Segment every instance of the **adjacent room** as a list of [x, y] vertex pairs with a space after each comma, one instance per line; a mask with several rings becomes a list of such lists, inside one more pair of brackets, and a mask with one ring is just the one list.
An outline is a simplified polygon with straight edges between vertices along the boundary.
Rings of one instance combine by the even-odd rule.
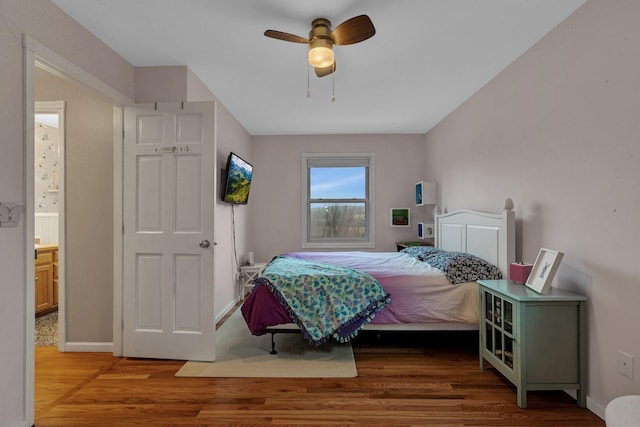
[[639, 350], [640, 269], [634, 258], [640, 205], [640, 26], [640, 3], [634, 0], [446, 0], [271, 2], [8, 0], [0, 3], [0, 121], [3, 131], [0, 160], [0, 334], [4, 342], [1, 354], [0, 426], [53, 425], [278, 425], [494, 425], [637, 426], [640, 383], [633, 361]]

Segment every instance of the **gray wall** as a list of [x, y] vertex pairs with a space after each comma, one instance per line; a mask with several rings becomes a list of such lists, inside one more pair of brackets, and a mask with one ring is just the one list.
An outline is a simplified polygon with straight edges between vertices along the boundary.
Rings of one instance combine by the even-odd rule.
[[[637, 361], [640, 356], [638, 329], [640, 322], [640, 264], [637, 260], [640, 204], [640, 119], [640, 3], [635, 0], [597, 1], [587, 3], [427, 134], [425, 173], [441, 182], [441, 203], [450, 209], [469, 207], [495, 211], [508, 195], [516, 204], [518, 239], [517, 259], [533, 262], [541, 246], [562, 251], [565, 255], [557, 275], [557, 285], [588, 296], [588, 396], [592, 405], [604, 405], [619, 395], [640, 393], [640, 378]], [[623, 350], [636, 356], [636, 373], [633, 381], [617, 373], [617, 350]]]
[[[67, 343], [111, 343], [113, 319], [113, 150], [112, 105], [90, 90], [37, 69], [35, 85], [37, 101], [65, 100], [67, 104], [66, 153], [67, 167], [66, 220], [67, 280], [66, 287]], [[215, 254], [215, 292], [214, 309], [217, 317], [224, 315], [238, 300], [231, 210], [230, 206], [219, 201], [216, 195]], [[250, 136], [224, 106], [217, 102], [216, 117], [216, 140], [219, 170], [223, 167], [230, 150], [250, 160]], [[248, 207], [236, 207], [236, 236], [235, 245], [241, 264], [248, 251]], [[217, 193], [217, 185], [210, 190]]]
[[37, 68], [35, 75], [35, 101], [66, 100], [66, 139], [65, 143], [66, 189], [65, 211], [66, 219], [66, 302], [67, 342], [98, 343], [112, 343], [113, 304], [113, 106], [90, 90], [68, 80], [64, 80]]
[[[376, 251], [396, 251], [395, 241], [414, 240], [418, 237], [416, 222], [428, 215], [427, 207], [415, 207], [414, 184], [423, 179], [423, 161], [425, 154], [424, 135], [355, 135], [319, 136], [253, 136], [251, 154], [255, 169], [251, 193], [251, 231], [250, 244], [257, 261], [267, 261], [279, 253], [301, 250], [302, 204], [301, 153], [337, 153], [363, 153], [374, 152], [376, 156], [375, 197], [375, 223]], [[394, 207], [409, 207], [411, 215], [411, 228], [390, 227], [390, 209]]]
[[[249, 250], [249, 210], [254, 204], [252, 189], [248, 206], [234, 206], [235, 222], [233, 217], [231, 205], [222, 202], [219, 194], [221, 169], [226, 168], [226, 162], [229, 152], [233, 151], [247, 161], [252, 162], [251, 147], [251, 138], [246, 131], [228, 111], [224, 106], [218, 102], [216, 120], [216, 142], [217, 164], [216, 176], [218, 180], [213, 190], [216, 196], [215, 219], [215, 297], [214, 308], [217, 319], [225, 314], [237, 301], [239, 294], [236, 278], [237, 265], [246, 263], [246, 257]], [[235, 223], [235, 242], [234, 239], [234, 221]]]

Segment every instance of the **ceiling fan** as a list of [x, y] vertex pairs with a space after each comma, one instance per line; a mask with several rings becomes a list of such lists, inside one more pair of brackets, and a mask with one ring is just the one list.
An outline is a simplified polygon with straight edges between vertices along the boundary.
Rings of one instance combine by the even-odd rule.
[[325, 18], [318, 18], [313, 20], [311, 24], [311, 30], [307, 38], [275, 30], [266, 30], [264, 36], [286, 41], [305, 44], [309, 44], [308, 63], [313, 66], [318, 77], [323, 77], [334, 72], [336, 67], [334, 54], [332, 49], [333, 45], [348, 45], [361, 42], [375, 35], [375, 28], [370, 18], [366, 15], [359, 15], [348, 20], [339, 25], [333, 30], [331, 30], [331, 22]]

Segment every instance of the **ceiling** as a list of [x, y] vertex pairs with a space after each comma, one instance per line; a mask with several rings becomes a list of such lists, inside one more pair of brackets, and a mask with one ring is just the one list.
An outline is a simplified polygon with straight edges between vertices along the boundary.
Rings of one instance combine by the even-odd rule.
[[[135, 66], [186, 65], [199, 77], [251, 135], [340, 134], [424, 134], [581, 5], [585, 0], [288, 0], [51, 0], [59, 7]], [[335, 26], [360, 13], [368, 15], [376, 26], [376, 36], [358, 44], [334, 47], [337, 66], [335, 77], [317, 78], [312, 69], [310, 75], [310, 98], [307, 98], [307, 45], [266, 38], [263, 34], [267, 28], [307, 37], [313, 18], [326, 17]], [[331, 102], [332, 85], [335, 85], [335, 102]]]

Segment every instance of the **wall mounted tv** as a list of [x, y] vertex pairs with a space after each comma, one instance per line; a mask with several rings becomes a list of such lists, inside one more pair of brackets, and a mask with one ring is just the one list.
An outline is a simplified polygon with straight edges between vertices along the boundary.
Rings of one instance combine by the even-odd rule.
[[222, 201], [232, 204], [247, 204], [251, 185], [253, 166], [231, 151], [228, 157], [226, 169], [226, 177], [222, 195]]

